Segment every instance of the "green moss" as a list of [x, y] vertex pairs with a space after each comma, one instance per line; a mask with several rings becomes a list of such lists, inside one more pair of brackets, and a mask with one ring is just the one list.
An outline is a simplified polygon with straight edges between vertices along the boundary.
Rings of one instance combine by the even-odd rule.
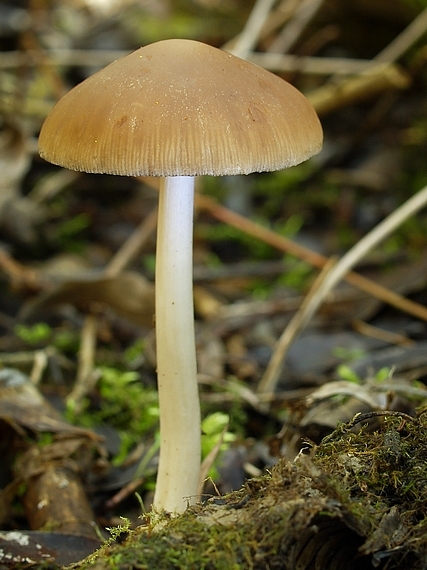
[[[351, 422], [342, 425], [319, 445], [292, 463], [283, 460], [263, 477], [251, 480], [239, 491], [190, 508], [179, 517], [150, 513], [144, 525], [131, 532], [123, 544], [105, 546], [95, 555], [78, 565], [79, 570], [123, 570], [160, 568], [164, 570], [261, 570], [330, 567], [363, 570], [373, 568], [373, 561], [381, 569], [385, 559], [388, 568], [423, 569], [427, 547], [427, 445], [425, 438], [427, 415], [421, 411], [416, 419], [396, 412], [375, 412], [355, 417]], [[376, 427], [366, 427], [368, 422], [377, 421]]]
[[[168, 569], [227, 570], [246, 568], [258, 568], [264, 558], [270, 557], [279, 551], [281, 538], [280, 526], [286, 522], [283, 516], [275, 516], [275, 525], [268, 524], [265, 529], [249, 524], [208, 524], [202, 519], [195, 518], [195, 510], [189, 510], [178, 518], [172, 519], [162, 528], [166, 521], [158, 523], [160, 530], [155, 524], [153, 528], [143, 527], [135, 531], [126, 546], [106, 547], [98, 553], [98, 557], [92, 563], [95, 567], [107, 556], [110, 569], [121, 570], [127, 568], [149, 569], [156, 568]], [[211, 513], [216, 510], [211, 504]], [[233, 513], [231, 509], [227, 512]]]
[[52, 335], [52, 330], [48, 324], [40, 322], [31, 326], [27, 326], [22, 324], [17, 324], [14, 328], [14, 334], [29, 345], [36, 345], [47, 341]]

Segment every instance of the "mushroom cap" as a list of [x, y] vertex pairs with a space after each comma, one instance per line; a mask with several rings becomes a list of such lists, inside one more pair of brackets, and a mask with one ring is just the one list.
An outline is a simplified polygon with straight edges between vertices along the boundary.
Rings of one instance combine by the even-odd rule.
[[72, 170], [123, 175], [179, 176], [248, 174], [252, 172], [277, 170], [300, 163], [320, 151], [322, 144], [322, 129], [316, 113], [305, 97], [290, 84], [266, 70], [214, 47], [196, 41], [175, 39], [161, 41], [144, 47], [114, 62], [85, 80], [58, 101], [44, 123], [39, 138], [39, 152], [44, 159]]

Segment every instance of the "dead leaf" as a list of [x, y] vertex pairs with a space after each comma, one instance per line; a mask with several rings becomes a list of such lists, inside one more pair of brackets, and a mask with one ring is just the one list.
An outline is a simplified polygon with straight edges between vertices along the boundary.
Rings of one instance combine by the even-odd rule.
[[83, 435], [93, 440], [102, 439], [92, 431], [74, 426], [63, 420], [58, 412], [51, 406], [34, 385], [30, 381], [28, 377], [15, 369], [5, 368], [0, 371], [0, 419], [9, 424], [18, 431], [23, 427], [36, 432], [47, 432], [58, 433], [75, 436]]
[[49, 291], [41, 294], [24, 304], [19, 317], [25, 320], [35, 318], [46, 310], [61, 304], [71, 304], [83, 312], [90, 312], [95, 307], [99, 308], [105, 305], [120, 315], [141, 326], [152, 328], [154, 309], [154, 285], [137, 273], [128, 271], [114, 277], [106, 277], [99, 274], [90, 274], [74, 279], [69, 279], [56, 285]]

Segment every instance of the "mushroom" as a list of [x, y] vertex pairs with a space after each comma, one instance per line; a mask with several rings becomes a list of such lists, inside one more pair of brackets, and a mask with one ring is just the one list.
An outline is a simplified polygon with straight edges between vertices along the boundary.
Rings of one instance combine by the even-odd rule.
[[160, 459], [153, 507], [179, 513], [197, 499], [200, 465], [200, 411], [197, 380], [192, 287], [192, 227], [195, 175], [232, 175], [281, 169], [298, 164], [321, 150], [322, 130], [316, 112], [300, 92], [282, 79], [259, 67], [218, 49], [196, 41], [171, 39], [148, 45], [109, 65], [74, 88], [58, 101], [42, 127], [39, 140], [40, 154], [44, 159], [72, 170], [134, 176], [160, 176], [160, 187], [155, 281], [157, 365], [160, 418]]

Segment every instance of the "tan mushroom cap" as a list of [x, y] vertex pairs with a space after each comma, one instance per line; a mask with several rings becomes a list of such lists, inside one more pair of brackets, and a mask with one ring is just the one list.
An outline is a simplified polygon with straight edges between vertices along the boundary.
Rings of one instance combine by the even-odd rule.
[[246, 174], [257, 171], [272, 171], [298, 164], [318, 152], [322, 144], [322, 129], [315, 111], [303, 95], [291, 85], [268, 71], [211, 46], [191, 40], [165, 40], [144, 47], [109, 65], [84, 81], [69, 92], [57, 103], [43, 125], [39, 140], [40, 155], [47, 160], [73, 170], [124, 175], [178, 176]]

